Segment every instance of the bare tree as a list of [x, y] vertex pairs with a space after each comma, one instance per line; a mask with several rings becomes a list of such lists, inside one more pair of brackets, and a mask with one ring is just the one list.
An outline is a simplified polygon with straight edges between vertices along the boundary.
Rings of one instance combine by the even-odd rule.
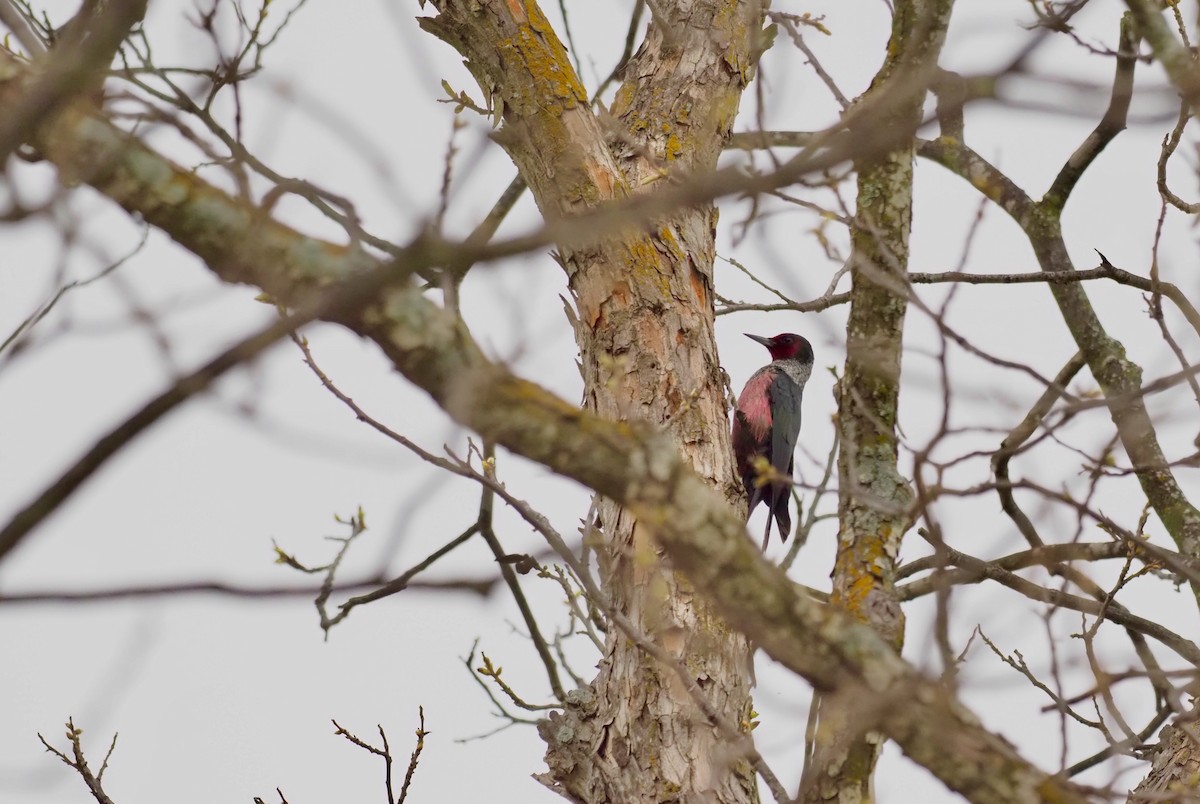
[[[1200, 86], [1184, 4], [1128, 0], [1126, 13], [1086, 0], [1030, 2], [999, 67], [974, 74], [947, 69], [961, 7], [951, 0], [894, 0], [872, 10], [891, 19], [880, 67], [857, 98], [811, 40], [857, 49], [856, 31], [830, 31], [824, 18], [747, 2], [638, 0], [618, 62], [589, 81], [564, 3], [553, 21], [534, 1], [427, 0], [415, 24], [461, 57], [476, 86], [440, 82], [455, 116], [485, 119], [517, 174], [465, 237], [446, 223], [462, 158], [452, 137], [437, 206], [414, 213], [411, 238], [397, 243], [372, 231], [353, 199], [278, 171], [245, 143], [242, 95], [304, 2], [285, 12], [223, 0], [200, 7], [192, 23], [218, 56], [203, 67], [160, 63], [142, 1], [98, 0], [60, 22], [22, 3], [0, 0], [0, 20], [12, 34], [0, 56], [0, 153], [6, 156], [6, 226], [48, 219], [84, 184], [196, 257], [222, 282], [252, 285], [279, 315], [151, 397], [12, 513], [0, 531], [0, 558], [14, 552], [114, 457], [171, 412], [287, 339], [325, 390], [361, 421], [438, 472], [479, 486], [471, 523], [407, 570], [342, 580], [367, 522], [362, 510], [346, 518], [331, 559], [316, 567], [278, 544], [278, 562], [320, 579], [306, 588], [199, 583], [0, 594], [7, 605], [206, 592], [250, 597], [311, 596], [326, 635], [356, 609], [416, 586], [482, 594], [504, 585], [554, 700], [539, 703], [482, 651], [465, 661], [507, 724], [534, 723], [547, 748], [539, 782], [572, 802], [759, 801], [761, 785], [775, 801], [873, 801], [882, 747], [890, 741], [957, 795], [974, 802], [1093, 801], [1124, 797], [1131, 767], [1145, 777], [1129, 800], [1182, 800], [1196, 791], [1192, 686], [1200, 649], [1187, 635], [1199, 591], [1200, 519], [1187, 481], [1200, 453], [1192, 442], [1200, 390], [1194, 370], [1200, 315], [1169, 275], [1168, 219], [1200, 210], [1172, 191]], [[800, 516], [786, 555], [764, 554], [746, 534], [744, 489], [735, 474], [728, 429], [729, 380], [717, 354], [717, 316], [785, 311], [783, 330], [820, 327], [795, 314], [841, 310], [834, 421], [826, 459], [807, 440], [794, 481]], [[482, 265], [548, 250], [566, 277], [565, 312], [578, 346], [583, 405], [560, 398], [494, 357], [474, 338], [462, 298]], [[1146, 216], [1154, 240], [1145, 269], [1124, 268], [1068, 239], [1064, 213], [1130, 119], [1132, 106], [1167, 134], [1143, 173], [1160, 198]], [[440, 453], [330, 379], [303, 332], [321, 322], [366, 338], [397, 372], [472, 435]], [[1041, 198], [974, 148], [979, 111], [1044, 116], [1073, 103], [1092, 129], [1044, 178]], [[806, 728], [781, 773], [754, 739], [756, 649], [812, 688]], [[769, 267], [727, 260], [752, 280], [728, 292], [716, 273], [719, 232], [748, 245], [786, 213], [824, 252], [818, 267], [771, 277]], [[506, 483], [504, 456], [516, 455], [580, 483], [595, 495], [575, 538]], [[914, 247], [921, 185], [950, 179], [975, 214], [963, 224], [931, 223], [962, 254], [952, 270], [925, 270], [931, 259]], [[1008, 671], [1047, 708], [1025, 713], [1020, 741], [976, 715], [968, 659]], [[774, 74], [814, 78], [838, 110], [804, 131], [771, 127], [786, 101], [762, 88]], [[977, 591], [1044, 630], [1044, 653], [1032, 661], [988, 632], [995, 620], [963, 613]], [[337, 735], [384, 761], [387, 802], [405, 801], [428, 735], [423, 712], [403, 783], [382, 724], [379, 745], [335, 723]], [[0, 348], [1, 369], [37, 347], [75, 283], [62, 282], [48, 301], [17, 322]], [[810, 533], [838, 524], [828, 591], [788, 577]], [[986, 271], [975, 241], [999, 211], [1009, 238], [1023, 238], [1027, 268]], [[427, 572], [463, 544], [482, 542], [495, 562], [488, 578], [432, 580]], [[96, 801], [119, 801], [101, 785], [114, 748], [93, 774], [72, 719], [65, 749], [41, 742], [82, 777]], [[1009, 329], [1045, 329], [1038, 352], [1014, 359], [982, 321], [1008, 302]], [[546, 542], [542, 552], [511, 552], [496, 524], [497, 506], [510, 508]], [[1064, 49], [1112, 68], [1104, 79], [1073, 80], [1040, 66]], [[541, 214], [537, 228], [509, 235], [502, 225], [527, 191]], [[341, 234], [324, 241], [284, 213], [298, 199]], [[562, 591], [565, 607], [547, 614], [529, 603], [531, 577]], [[49, 165], [57, 179], [48, 201], [32, 202], [37, 170]], [[1186, 612], [1162, 616], [1162, 599], [1181, 587], [1191, 592]], [[1057, 766], [1033, 736], [1048, 720], [1056, 726]], [[1005, 553], [977, 537], [997, 530], [1024, 543]], [[927, 625], [906, 629], [905, 604], [924, 600]], [[594, 677], [580, 671], [572, 639], [600, 660]], [[1123, 320], [1148, 312], [1133, 349]], [[1143, 64], [1162, 66], [1169, 85], [1142, 78]], [[1008, 387], [978, 379], [980, 367], [1013, 380]], [[933, 646], [929, 656], [901, 653], [915, 639]], [[1148, 382], [1134, 352], [1146, 355], [1158, 376]], [[738, 218], [718, 225], [718, 203]], [[824, 286], [809, 299], [790, 291]]]

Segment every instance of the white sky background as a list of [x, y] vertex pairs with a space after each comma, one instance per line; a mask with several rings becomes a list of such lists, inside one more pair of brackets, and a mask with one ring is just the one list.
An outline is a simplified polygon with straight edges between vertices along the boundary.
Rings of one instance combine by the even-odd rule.
[[[410, 801], [556, 800], [528, 777], [542, 770], [542, 744], [530, 726], [462, 744], [499, 724], [462, 662], [476, 637], [527, 699], [550, 700], [533, 649], [511, 628], [520, 618], [505, 589], [489, 597], [412, 591], [358, 609], [324, 641], [310, 599], [259, 601], [199, 596], [116, 603], [0, 607], [0, 800], [41, 804], [90, 800], [78, 777], [40, 748], [37, 731], [63, 748], [62, 723], [73, 715], [96, 768], [114, 731], [121, 732], [105, 787], [117, 802], [275, 800], [276, 785], [294, 802], [377, 801], [382, 795], [382, 763], [333, 735], [331, 717], [369, 741], [382, 723], [403, 771], [422, 704], [429, 736]], [[216, 579], [247, 584], [312, 583], [273, 563], [272, 541], [313, 565], [332, 557], [333, 516], [364, 507], [371, 529], [351, 552], [339, 579], [350, 580], [384, 562], [397, 574], [467, 527], [476, 516], [478, 489], [440, 474], [361, 424], [316, 383], [291, 344], [284, 344], [173, 415], [117, 457], [0, 567], [0, 592], [103, 589], [128, 585]], [[310, 1], [267, 56], [265, 73], [243, 87], [247, 143], [270, 166], [353, 199], [368, 230], [401, 243], [435, 209], [451, 117], [439, 80], [480, 96], [456, 53], [415, 27], [416, 3]], [[6, 520], [107, 430], [178, 376], [271, 318], [250, 287], [220, 287], [198, 261], [155, 232], [145, 249], [104, 282], [73, 292], [39, 328], [43, 345], [0, 366], [0, 519]], [[1094, 164], [1068, 205], [1064, 226], [1077, 268], [1093, 267], [1097, 247], [1119, 266], [1146, 276], [1158, 207], [1153, 171], [1159, 140], [1175, 121], [1160, 71], [1140, 65], [1133, 125]], [[1033, 61], [1038, 76], [1095, 81], [1097, 95], [1026, 80], [1006, 85], [1008, 93], [1084, 114], [1025, 113], [982, 103], [967, 112], [967, 141], [1037, 197], [1104, 110], [1112, 61], [1059, 42]], [[566, 279], [547, 254], [476, 268], [464, 286], [464, 313], [485, 350], [572, 401], [580, 397], [575, 345], [561, 309]], [[85, 188], [59, 209], [78, 229], [78, 244], [64, 257], [57, 229], [38, 219], [0, 229], [0, 335], [6, 335], [66, 278], [83, 278], [136, 245], [140, 233], [123, 214]], [[962, 288], [949, 309], [948, 322], [986, 351], [1053, 375], [1075, 350], [1046, 288], [1039, 286]], [[392, 370], [370, 344], [327, 325], [308, 331], [320, 365], [362, 406], [430, 450], [464, 449], [466, 436]], [[813, 341], [818, 363], [806, 400], [802, 447], [822, 460], [832, 440], [829, 367], [844, 362], [844, 309], [814, 315], [741, 313], [717, 320], [722, 360], [737, 389], [767, 355], [739, 333], [801, 332]], [[780, 204], [736, 245], [731, 234], [748, 207], [724, 201], [718, 247], [800, 301], [821, 294], [834, 271], [811, 234], [815, 217]], [[1058, 766], [1058, 721], [1035, 713], [1046, 703], [976, 641], [963, 671], [963, 699], [1044, 768]], [[1028, 378], [951, 350], [955, 425], [997, 429], [948, 444], [946, 450], [993, 449], [1042, 390]], [[889, 17], [881, 0], [776, 4], [776, 10], [823, 15], [834, 37], [805, 37], [851, 98], [863, 90], [882, 59]], [[937, 166], [919, 162], [912, 270], [957, 268], [979, 196]], [[959, 0], [942, 65], [973, 74], [1001, 65], [1023, 39], [1028, 5], [1016, 0]], [[961, 647], [977, 623], [1002, 647], [1045, 669], [1045, 631], [1033, 604], [991, 586], [956, 592], [953, 637]], [[450, 231], [464, 234], [484, 215], [515, 171], [481, 121], [466, 113], [448, 219]], [[781, 32], [764, 65], [767, 128], [818, 129], [835, 121], [838, 109]], [[759, 747], [790, 788], [798, 774], [808, 688], [765, 660], [758, 667]], [[915, 309], [909, 314], [901, 418], [908, 444], [920, 448], [937, 428], [941, 403], [934, 327]], [[1137, 291], [1093, 282], [1087, 289], [1104, 322], [1153, 379], [1176, 369]], [[993, 496], [940, 505], [941, 523], [953, 545], [979, 556], [1000, 556], [1023, 546]], [[621, 52], [629, 4], [577, 0], [567, 5], [591, 90]], [[502, 455], [500, 477], [571, 535], [588, 506], [586, 493], [542, 469]], [[992, 207], [973, 243], [966, 269], [980, 273], [1036, 271], [1026, 239]], [[159, 64], [210, 64], [212, 51], [186, 21], [191, 4], [153, 3], [149, 23]], [[957, 799], [889, 747], [878, 775], [882, 803]], [[1188, 596], [1142, 580], [1127, 602], [1190, 638], [1197, 617]], [[1167, 222], [1162, 275], [1194, 295], [1195, 248], [1189, 222], [1177, 214]], [[1193, 452], [1195, 404], [1183, 390], [1154, 399], [1152, 410], [1177, 414], [1159, 434], [1171, 459]], [[798, 581], [827, 589], [834, 525], [819, 525], [792, 574]], [[930, 604], [909, 605], [906, 656], [936, 671]], [[485, 577], [495, 572], [485, 545], [473, 541], [440, 563], [431, 578]], [[1078, 461], [1062, 450], [1040, 465], [1014, 460], [1014, 473], [1079, 489]], [[1088, 40], [1113, 46], [1121, 3], [1097, 0], [1076, 21]], [[1104, 513], [1132, 528], [1143, 501], [1129, 480], [1104, 484]], [[1083, 415], [1064, 433], [1072, 445], [1093, 452], [1112, 431], [1103, 413]], [[561, 622], [557, 587], [527, 576], [521, 580], [548, 632]], [[509, 552], [541, 550], [541, 542], [518, 518], [499, 508], [498, 535]], [[725, 263], [717, 264], [717, 292], [740, 301], [772, 301]], [[338, 238], [328, 223], [289, 198], [279, 213], [306, 232]], [[512, 234], [536, 226], [536, 209], [527, 195], [501, 230]], [[1103, 644], [1114, 672], [1136, 664], [1116, 630]], [[1186, 197], [1195, 185], [1184, 144], [1174, 166], [1175, 190]], [[1074, 521], [1052, 512], [1042, 521], [1055, 541], [1072, 538]], [[160, 343], [130, 318], [133, 308], [159, 311]], [[1051, 622], [1065, 651], [1080, 618], [1062, 613]], [[986, 461], [975, 461], [954, 479], [962, 487], [986, 478]], [[1073, 734], [1069, 763], [1101, 746]], [[192, 163], [199, 160], [170, 136], [151, 140]], [[36, 166], [17, 173], [34, 188], [52, 174]], [[918, 295], [936, 308], [948, 287], [923, 286]], [[590, 679], [595, 658], [580, 646], [577, 672]], [[1197, 498], [1195, 470], [1175, 470], [1187, 493]], [[61, 22], [76, 4], [53, 2], [47, 12]], [[925, 552], [914, 531], [902, 554], [910, 559]], [[752, 90], [737, 129], [754, 126]], [[828, 202], [828, 195], [793, 187], [798, 196]], [[557, 5], [544, 8], [562, 35]], [[1153, 518], [1148, 533], [1170, 544]], [[845, 233], [829, 230], [845, 253]], [[820, 470], [802, 460], [810, 482]], [[1191, 354], [1197, 345], [1174, 328]]]

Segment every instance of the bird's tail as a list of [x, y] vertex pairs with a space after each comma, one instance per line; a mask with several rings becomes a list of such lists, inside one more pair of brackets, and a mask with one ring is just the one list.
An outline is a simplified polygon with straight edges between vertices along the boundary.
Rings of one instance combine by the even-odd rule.
[[762, 550], [765, 552], [768, 544], [772, 521], [775, 522], [782, 543], [786, 543], [791, 531], [790, 511], [788, 507], [790, 496], [790, 485], [780, 486], [773, 485], [767, 490], [765, 495], [770, 507], [763, 538]]

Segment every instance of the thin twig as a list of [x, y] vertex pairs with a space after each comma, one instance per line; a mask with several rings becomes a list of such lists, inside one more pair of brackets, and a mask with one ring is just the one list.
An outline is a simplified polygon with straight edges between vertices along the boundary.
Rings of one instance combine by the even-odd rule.
[[194, 371], [175, 381], [169, 388], [150, 400], [138, 411], [101, 438], [65, 472], [40, 493], [30, 504], [16, 513], [0, 532], [0, 557], [4, 556], [123, 448], [181, 404], [204, 391], [228, 371], [252, 359], [300, 327], [318, 318], [357, 308], [378, 295], [380, 289], [390, 282], [407, 275], [407, 271], [392, 267], [364, 273], [344, 283], [342, 287], [329, 290], [301, 308], [231, 346]]
[[98, 804], [115, 804], [102, 787], [101, 778], [115, 749], [117, 737], [116, 733], [105, 756], [99, 775], [93, 774], [86, 760], [81, 741], [82, 729], [75, 726], [73, 719], [69, 718], [66, 724], [66, 736], [71, 745], [71, 756], [55, 748], [39, 733], [38, 738], [47, 751], [54, 755], [80, 775], [92, 796]]
[[1119, 46], [1109, 106], [1095, 128], [1068, 159], [1061, 169], [1044, 197], [1043, 203], [1051, 204], [1061, 209], [1083, 174], [1105, 148], [1126, 126], [1128, 111], [1133, 92], [1134, 71], [1137, 63], [1137, 48], [1140, 40], [1130, 17], [1123, 16], [1120, 23]]
[[[561, 703], [566, 697], [558, 674], [557, 663], [539, 627], [535, 616], [521, 588], [517, 575], [507, 557], [494, 531], [493, 522], [494, 492], [485, 487], [480, 508], [479, 532], [493, 553], [504, 579], [529, 631], [529, 635], [542, 662], [554, 697]], [[495, 445], [487, 441], [484, 446], [483, 457], [484, 472], [495, 478]]]
[[[293, 597], [312, 598], [321, 592], [321, 587], [291, 585], [283, 586], [240, 585], [221, 581], [197, 581], [183, 583], [125, 587], [95, 590], [64, 589], [17, 592], [0, 592], [0, 605], [17, 605], [124, 601], [128, 600], [198, 594], [207, 594], [254, 600], [264, 600]], [[411, 580], [414, 570], [419, 571], [415, 566], [394, 580], [378, 575], [354, 581], [346, 581], [332, 585], [331, 590], [335, 593], [346, 593], [367, 589], [371, 590], [371, 600], [408, 588], [430, 591], [465, 592], [484, 597], [491, 593], [500, 578], [429, 580]], [[417, 567], [424, 570], [427, 560]], [[381, 585], [388, 591], [380, 595]], [[403, 585], [396, 589], [403, 578]]]
[[419, 709], [419, 725], [416, 731], [417, 742], [411, 755], [409, 763], [401, 789], [399, 798], [396, 800], [396, 804], [404, 804], [421, 754], [424, 748], [425, 737], [432, 733], [425, 729], [423, 705]]
[[[1200, 647], [1156, 622], [1134, 615], [1122, 606], [1111, 604], [1109, 606], [1055, 589], [1047, 589], [993, 564], [950, 548], [946, 548], [946, 559], [948, 563], [971, 570], [983, 578], [995, 581], [1033, 600], [1104, 618], [1128, 628], [1132, 628], [1155, 639], [1178, 654], [1186, 660], [1200, 666]], [[904, 599], [903, 588], [899, 591], [900, 599]]]

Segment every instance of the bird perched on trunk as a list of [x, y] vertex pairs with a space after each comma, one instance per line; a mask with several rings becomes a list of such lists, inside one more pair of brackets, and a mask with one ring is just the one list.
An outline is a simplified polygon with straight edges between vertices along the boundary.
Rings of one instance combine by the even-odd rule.
[[[809, 341], [797, 334], [787, 333], [770, 338], [747, 334], [749, 338], [765, 346], [771, 354], [772, 362], [756, 371], [746, 384], [739, 397], [733, 420], [732, 441], [739, 473], [749, 499], [747, 520], [759, 502], [766, 501], [769, 509], [763, 543], [764, 551], [767, 545], [773, 517], [782, 541], [787, 541], [791, 526], [789, 506], [793, 457], [801, 422], [801, 404], [803, 388], [810, 376], [814, 358]], [[769, 465], [769, 469], [760, 461], [760, 457]]]

